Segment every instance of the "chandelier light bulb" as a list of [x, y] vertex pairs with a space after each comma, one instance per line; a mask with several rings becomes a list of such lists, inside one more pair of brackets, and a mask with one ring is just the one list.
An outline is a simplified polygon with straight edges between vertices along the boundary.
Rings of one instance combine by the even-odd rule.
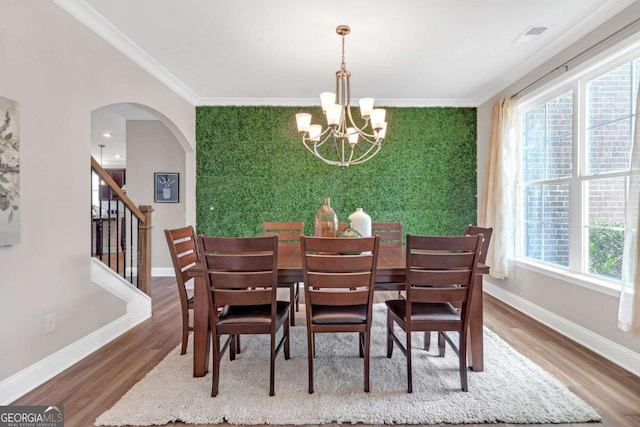
[[319, 142], [321, 134], [322, 134], [322, 126], [318, 124], [314, 124], [310, 126], [309, 133], [309, 140], [313, 142]]
[[370, 116], [373, 109], [374, 103], [374, 99], [372, 98], [361, 98], [359, 101], [359, 105], [362, 118], [366, 120]]
[[323, 113], [327, 114], [326, 113], [327, 106], [331, 105], [336, 104], [336, 94], [331, 92], [324, 92], [320, 94], [321, 104], [323, 112]]
[[326, 114], [327, 124], [330, 126], [338, 126], [340, 123], [342, 115], [342, 111], [343, 109], [341, 105], [337, 104], [331, 104], [326, 107]]
[[311, 120], [311, 114], [305, 113], [300, 113], [296, 114], [296, 120], [298, 131], [299, 132], [304, 133], [308, 133], [309, 131], [310, 124]]
[[385, 123], [386, 112], [384, 109], [376, 108], [372, 110], [371, 115], [371, 125], [374, 130], [378, 130], [382, 129], [383, 123]]
[[358, 134], [356, 129], [352, 127], [348, 127], [350, 128], [347, 128], [347, 132], [348, 140], [350, 145], [353, 146], [357, 144], [359, 135]]
[[384, 122], [381, 129], [374, 131], [375, 134], [377, 138], [384, 139], [386, 135], [387, 122]]

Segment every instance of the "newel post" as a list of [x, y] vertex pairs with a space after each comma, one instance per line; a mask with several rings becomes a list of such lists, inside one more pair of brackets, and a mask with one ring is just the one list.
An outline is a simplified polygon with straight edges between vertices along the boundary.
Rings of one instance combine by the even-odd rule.
[[138, 270], [139, 289], [150, 297], [151, 295], [151, 255], [152, 221], [152, 214], [153, 210], [152, 206], [146, 205], [140, 205], [139, 208], [144, 215], [145, 219], [144, 224], [140, 224], [138, 231], [138, 238], [140, 255]]

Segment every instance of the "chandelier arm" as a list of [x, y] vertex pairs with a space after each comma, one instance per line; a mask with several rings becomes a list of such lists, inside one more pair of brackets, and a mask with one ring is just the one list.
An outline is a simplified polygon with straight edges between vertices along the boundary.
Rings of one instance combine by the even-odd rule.
[[[326, 130], [320, 134], [320, 138], [324, 135], [325, 135], [324, 139], [322, 139], [318, 142], [313, 142], [308, 135], [303, 135], [303, 139], [302, 141], [304, 146], [311, 152], [315, 154], [314, 152], [316, 147], [322, 146], [329, 138], [332, 134], [331, 133]], [[311, 149], [309, 145], [313, 145], [315, 149]]]
[[[315, 150], [316, 149], [312, 149], [308, 144], [310, 143], [310, 140], [303, 138], [303, 146], [310, 152], [315, 155], [316, 155]], [[315, 143], [314, 146], [315, 148]]]
[[347, 112], [350, 124], [357, 130], [358, 134], [363, 135], [367, 135], [370, 137], [374, 137], [374, 135], [372, 134], [367, 134], [364, 130], [369, 124], [369, 120], [365, 120], [362, 126], [358, 126], [352, 116], [351, 108], [349, 107]]
[[320, 134], [320, 141], [315, 144], [317, 147], [321, 146], [330, 139], [332, 135], [331, 128], [328, 128]]
[[325, 158], [318, 152], [317, 151], [317, 144], [314, 144], [314, 148], [309, 147], [308, 144], [310, 141], [306, 138], [303, 142], [304, 147], [312, 154], [319, 159], [325, 163], [331, 165], [335, 166], [339, 166], [341, 163], [336, 161], [332, 161]]
[[383, 139], [375, 137], [374, 135], [370, 135], [365, 133], [360, 133], [361, 139], [362, 140], [357, 143], [359, 143], [363, 141], [371, 145], [374, 145], [380, 143]]
[[[376, 146], [372, 145], [368, 151], [367, 149], [367, 152], [360, 156], [356, 159], [352, 161], [350, 161], [350, 164], [360, 164], [365, 162], [373, 158], [379, 152], [381, 148], [381, 144], [376, 145]], [[369, 155], [367, 155], [374, 147], [376, 148], [375, 152]]]
[[347, 162], [347, 164], [352, 164], [352, 161], [354, 153], [354, 146], [350, 146], [350, 153], [349, 158]]
[[317, 146], [314, 146], [314, 150], [312, 152], [316, 157], [325, 163], [330, 165], [339, 166], [341, 165], [341, 162], [330, 160], [322, 156], [317, 150]]
[[[333, 135], [333, 144], [332, 144], [339, 162], [340, 163], [344, 163], [344, 140], [341, 138], [336, 138], [335, 132]], [[340, 139], [340, 144], [341, 146], [339, 151], [338, 147], [338, 139]]]
[[372, 144], [365, 152], [358, 157], [357, 156], [356, 160], [360, 160], [364, 158], [368, 157], [372, 154], [370, 154], [375, 148], [376, 152], [380, 150], [381, 144]]

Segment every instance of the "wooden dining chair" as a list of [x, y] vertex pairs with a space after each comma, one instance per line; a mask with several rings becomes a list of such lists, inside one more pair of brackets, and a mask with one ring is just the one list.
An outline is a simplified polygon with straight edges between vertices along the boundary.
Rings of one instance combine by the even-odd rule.
[[[445, 237], [437, 236], [417, 236], [406, 234], [406, 276], [405, 299], [389, 300], [385, 302], [387, 306], [387, 358], [392, 357], [394, 342], [406, 356], [407, 366], [407, 390], [410, 394], [413, 390], [412, 375], [412, 349], [411, 340], [413, 332], [426, 332], [436, 331], [444, 338], [439, 343], [439, 355], [444, 358], [445, 350], [444, 341], [450, 345], [459, 358], [459, 371], [462, 391], [467, 391], [467, 340], [470, 312], [469, 308], [474, 288], [477, 267], [483, 239], [482, 235]], [[395, 335], [394, 324], [399, 326], [405, 333], [405, 344]], [[447, 333], [451, 331], [458, 333], [457, 344]]]
[[181, 228], [164, 230], [165, 235], [171, 257], [176, 279], [181, 308], [182, 322], [181, 356], [186, 353], [189, 332], [194, 330], [190, 323], [190, 312], [193, 308], [193, 286], [187, 286], [187, 282], [193, 284], [193, 280], [189, 274], [189, 269], [196, 265], [199, 261], [199, 254], [197, 248], [195, 232], [193, 226], [187, 226]]
[[314, 379], [315, 333], [358, 332], [359, 355], [364, 358], [364, 392], [370, 392], [370, 352], [372, 307], [380, 237], [356, 238], [351, 239], [337, 238], [319, 238], [302, 236], [300, 241], [304, 282], [307, 329], [308, 357], [308, 393], [314, 393]]
[[486, 259], [489, 247], [491, 240], [493, 229], [492, 227], [481, 227], [470, 224], [466, 226], [464, 233], [466, 235], [475, 235], [482, 234], [484, 239], [480, 254], [479, 261], [482, 264], [486, 264]]
[[[304, 233], [305, 222], [263, 222], [263, 236], [278, 236], [278, 241], [280, 245], [286, 245], [299, 246], [300, 236], [305, 234]], [[278, 283], [278, 287], [287, 287], [290, 291], [290, 303], [295, 306], [295, 311], [299, 312], [299, 283], [295, 282], [287, 282], [285, 283]], [[292, 313], [290, 317], [290, 322], [291, 326], [295, 326], [295, 313]]]
[[[470, 224], [465, 227], [464, 235], [477, 235], [481, 234], [483, 237], [483, 241], [481, 251], [478, 260], [480, 264], [486, 264], [486, 260], [487, 254], [491, 239], [493, 228], [480, 227]], [[424, 337], [424, 349], [429, 351], [431, 340], [431, 336], [430, 332], [425, 332]], [[444, 345], [443, 341], [444, 339], [440, 334], [438, 337], [440, 348]]]
[[380, 247], [402, 247], [404, 234], [403, 233], [403, 222], [372, 222], [372, 235], [379, 235], [381, 239]]
[[[205, 282], [209, 290], [209, 322], [211, 326], [213, 363], [212, 396], [218, 396], [220, 373], [220, 361], [228, 347], [231, 361], [235, 360], [237, 337], [243, 334], [270, 334], [270, 372], [269, 395], [274, 396], [275, 358], [284, 345], [284, 358], [289, 360], [290, 354], [289, 326], [290, 302], [277, 300], [278, 272], [277, 268], [278, 236], [245, 238], [237, 237], [207, 237], [199, 235], [200, 256], [205, 270]], [[282, 327], [283, 331], [281, 339], [276, 343], [276, 333]], [[221, 335], [229, 335], [221, 347], [220, 339]]]

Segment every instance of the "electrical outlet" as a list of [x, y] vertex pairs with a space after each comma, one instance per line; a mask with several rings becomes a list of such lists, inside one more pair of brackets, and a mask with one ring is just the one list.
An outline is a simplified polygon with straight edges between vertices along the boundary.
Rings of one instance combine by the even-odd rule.
[[52, 333], [56, 328], [56, 313], [52, 313], [45, 316], [45, 320], [44, 333], [47, 334]]

